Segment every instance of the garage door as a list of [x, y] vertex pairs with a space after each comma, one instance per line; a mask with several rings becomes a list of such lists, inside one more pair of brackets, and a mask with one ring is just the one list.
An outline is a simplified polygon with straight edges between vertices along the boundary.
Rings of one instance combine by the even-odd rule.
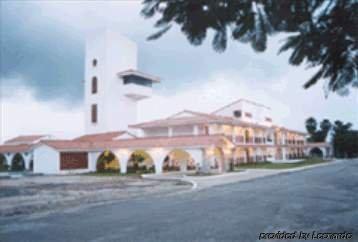
[[87, 152], [61, 152], [60, 155], [60, 169], [63, 170], [82, 169], [87, 169], [88, 167], [88, 157]]

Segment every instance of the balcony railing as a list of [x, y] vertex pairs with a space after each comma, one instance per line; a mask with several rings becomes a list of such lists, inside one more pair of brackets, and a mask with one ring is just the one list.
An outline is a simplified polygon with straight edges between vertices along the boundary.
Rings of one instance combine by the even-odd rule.
[[[233, 136], [227, 135], [228, 138], [234, 142], [240, 144], [271, 144], [275, 141], [271, 139], [267, 139], [264, 137], [253, 137], [251, 136], [246, 139], [245, 137], [241, 135]], [[277, 144], [280, 145], [304, 145], [304, 141], [302, 140], [297, 140], [288, 139], [281, 141], [282, 140], [277, 140]]]
[[235, 136], [234, 135], [233, 140], [235, 143], [246, 144], [264, 144], [266, 143], [266, 139], [261, 137], [248, 137], [246, 140], [244, 136]]
[[294, 140], [288, 139], [283, 142], [287, 145], [304, 145], [304, 141], [302, 140]]

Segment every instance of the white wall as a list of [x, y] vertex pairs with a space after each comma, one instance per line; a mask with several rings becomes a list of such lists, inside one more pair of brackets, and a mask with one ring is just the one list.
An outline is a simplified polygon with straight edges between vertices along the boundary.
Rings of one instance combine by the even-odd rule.
[[[229, 116], [233, 117], [233, 112], [236, 110], [241, 110], [242, 114], [241, 118], [238, 119], [247, 122], [260, 123], [258, 124], [266, 125], [270, 126], [272, 123], [265, 120], [266, 117], [272, 118], [271, 110], [270, 109], [259, 104], [256, 104], [249, 101], [243, 100], [239, 102], [238, 102], [223, 109], [216, 113], [216, 114], [225, 116]], [[252, 118], [246, 117], [245, 114], [246, 112], [252, 114]]]
[[41, 145], [41, 146], [35, 148], [33, 153], [34, 157], [34, 161], [33, 168], [34, 173], [53, 174], [58, 174], [60, 171], [60, 159], [59, 152], [54, 149], [50, 147], [45, 145]]
[[144, 137], [148, 137], [155, 136], [155, 137], [162, 136], [168, 136], [168, 128], [164, 127], [165, 128], [152, 128], [144, 129], [143, 128], [142, 133]]
[[172, 135], [175, 136], [192, 135], [193, 135], [194, 127], [193, 125], [188, 125], [184, 126], [178, 126], [172, 127], [173, 133]]
[[[88, 34], [86, 42], [85, 67], [85, 127], [86, 133], [95, 133], [120, 130], [127, 130], [129, 124], [133, 124], [137, 123], [137, 101], [129, 98], [124, 95], [123, 85], [123, 80], [117, 76], [118, 73], [129, 69], [137, 69], [137, 48], [136, 44], [118, 33], [108, 29], [93, 31]], [[91, 104], [97, 104], [98, 110], [98, 121], [95, 125], [91, 121]], [[96, 76], [98, 80], [98, 93], [92, 95], [91, 88], [92, 76]], [[92, 59], [97, 59], [97, 66], [93, 68], [92, 63]]]
[[96, 171], [97, 160], [101, 154], [103, 152], [88, 152], [88, 170], [89, 172], [93, 172]]

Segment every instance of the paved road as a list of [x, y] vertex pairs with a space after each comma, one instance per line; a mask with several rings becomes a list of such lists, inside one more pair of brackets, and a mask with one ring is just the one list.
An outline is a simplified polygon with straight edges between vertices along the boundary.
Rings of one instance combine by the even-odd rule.
[[124, 201], [109, 205], [102, 205], [65, 214], [53, 214], [40, 218], [14, 219], [0, 219], [0, 241], [34, 241], [38, 242], [47, 241], [87, 241], [123, 241], [127, 242], [136, 241], [144, 242], [149, 241], [157, 242], [164, 241], [203, 241], [207, 242], [220, 241], [257, 241], [260, 232], [270, 232], [285, 231], [290, 232], [302, 230], [308, 232], [315, 230], [322, 232], [341, 232], [345, 231], [353, 233], [353, 241], [358, 241], [358, 160], [354, 160], [293, 173], [261, 178], [250, 181], [214, 187], [195, 192], [162, 197], [148, 197], [141, 199]]

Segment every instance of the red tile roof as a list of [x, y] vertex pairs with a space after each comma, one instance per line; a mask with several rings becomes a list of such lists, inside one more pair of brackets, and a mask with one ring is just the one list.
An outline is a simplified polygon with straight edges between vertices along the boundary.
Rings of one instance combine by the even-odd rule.
[[24, 152], [29, 151], [32, 147], [32, 145], [24, 144], [20, 144], [18, 145], [0, 145], [0, 153], [13, 153]]
[[[210, 114], [197, 112], [186, 110], [184, 110], [165, 119], [156, 120], [137, 124], [134, 125], [130, 125], [130, 127], [135, 128], [141, 128], [162, 127], [175, 126], [191, 124], [197, 124], [220, 123], [231, 123], [233, 119], [230, 117], [221, 116], [217, 115]], [[192, 115], [194, 116], [182, 117], [176, 117], [176, 116], [182, 113], [188, 113]]]
[[84, 141], [64, 140], [44, 140], [39, 143], [45, 144], [58, 150], [96, 150], [116, 148], [144, 148], [167, 147], [200, 147], [217, 146], [221, 146], [230, 141], [227, 140], [224, 136], [218, 135], [204, 135], [200, 136], [187, 136], [165, 137], [138, 138], [117, 140], [111, 141], [89, 142]]
[[[131, 128], [149, 128], [160, 127], [177, 126], [184, 125], [205, 124], [216, 123], [216, 124], [239, 125], [245, 127], [268, 128], [270, 127], [262, 125], [238, 120], [232, 117], [213, 114], [202, 113], [188, 110], [183, 111], [173, 115], [168, 118], [146, 122], [133, 125], [130, 125]], [[178, 117], [176, 116], [182, 113], [188, 113], [194, 115], [187, 117]]]
[[134, 137], [136, 137], [135, 136], [125, 131], [113, 131], [115, 132], [110, 132], [94, 134], [84, 135], [73, 139], [73, 141], [85, 141], [92, 142], [109, 141], [113, 140], [117, 137], [126, 134], [130, 135]]
[[46, 137], [46, 135], [24, 135], [22, 136], [18, 136], [9, 140], [5, 141], [4, 144], [20, 144], [20, 143], [24, 144], [28, 143], [28, 144], [40, 139], [44, 137]]

